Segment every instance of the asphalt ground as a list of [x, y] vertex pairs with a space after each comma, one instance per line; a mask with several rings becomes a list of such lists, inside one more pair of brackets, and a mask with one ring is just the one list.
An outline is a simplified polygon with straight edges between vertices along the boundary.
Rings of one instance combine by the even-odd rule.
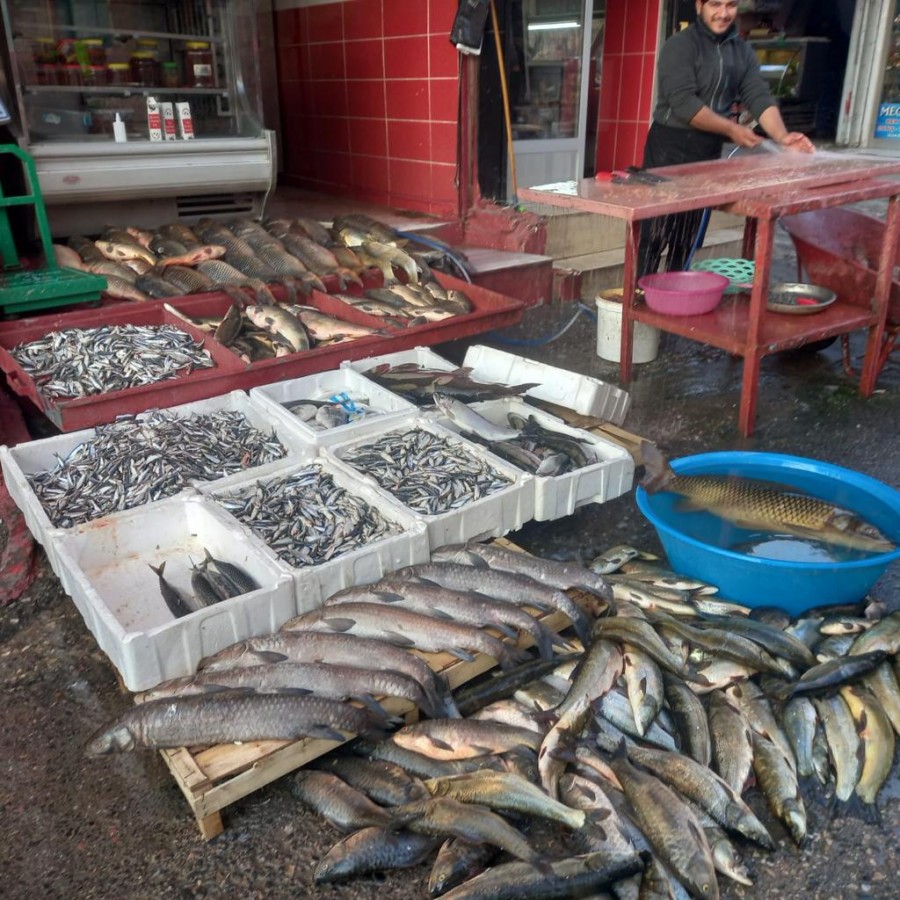
[[[115, 672], [39, 552], [39, 579], [19, 601], [0, 610], [0, 689], [3, 695], [0, 745], [0, 895], [11, 898], [332, 898], [394, 900], [425, 897], [429, 866], [361, 878], [336, 887], [314, 887], [312, 868], [340, 836], [334, 828], [304, 810], [291, 794], [289, 774], [225, 809], [225, 833], [210, 842], [203, 841], [188, 806], [158, 754], [144, 752], [87, 760], [82, 751], [92, 733], [131, 705], [131, 696], [118, 688]], [[819, 353], [784, 354], [763, 359], [756, 432], [743, 440], [735, 428], [741, 373], [740, 361], [718, 350], [664, 334], [657, 360], [639, 367], [629, 388], [634, 402], [624, 427], [656, 442], [671, 458], [710, 450], [741, 449], [783, 452], [840, 464], [900, 488], [900, 355], [895, 354], [882, 372], [874, 397], [859, 398], [855, 380], [843, 373], [837, 344]], [[720, 881], [724, 896], [816, 900], [896, 896], [896, 849], [900, 841], [897, 767], [880, 798], [880, 823], [832, 814], [821, 793], [809, 793], [810, 837], [804, 849], [794, 847], [753, 788], [745, 795], [778, 839], [775, 853], [741, 848], [756, 880], [752, 889]], [[560, 521], [529, 525], [510, 537], [532, 551], [561, 558], [586, 558], [623, 541], [657, 553], [661, 548], [651, 526], [640, 516], [632, 492], [608, 503], [591, 505]], [[560, 340], [541, 346], [522, 347], [498, 342], [494, 345], [617, 384], [617, 366], [597, 358], [595, 324], [583, 315]], [[573, 315], [572, 305], [537, 308], [502, 339], [536, 341], [559, 330]], [[872, 591], [892, 609], [900, 608], [900, 566], [895, 564]], [[781, 238], [779, 261], [785, 281], [794, 279], [789, 248]], [[434, 349], [459, 362], [466, 347], [456, 344]], [[851, 343], [857, 362], [864, 343], [856, 334]]]

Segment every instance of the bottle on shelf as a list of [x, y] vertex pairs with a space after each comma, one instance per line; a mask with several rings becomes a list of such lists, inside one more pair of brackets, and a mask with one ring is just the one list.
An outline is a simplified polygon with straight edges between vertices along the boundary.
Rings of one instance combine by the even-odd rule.
[[161, 86], [168, 88], [177, 88], [181, 86], [181, 79], [177, 62], [173, 61], [165, 61], [161, 63]]

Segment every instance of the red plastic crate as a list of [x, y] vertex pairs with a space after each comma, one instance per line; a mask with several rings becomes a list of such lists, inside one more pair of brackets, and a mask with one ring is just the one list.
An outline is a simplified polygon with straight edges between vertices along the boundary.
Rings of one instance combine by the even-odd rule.
[[[521, 320], [524, 302], [435, 271], [435, 277], [446, 288], [462, 290], [473, 304], [472, 312], [442, 321], [398, 329], [386, 326], [383, 320], [352, 308], [327, 294], [316, 291], [301, 301], [337, 318], [379, 329], [381, 333], [351, 341], [270, 360], [246, 364], [235, 353], [165, 309], [166, 304], [192, 318], [223, 315], [233, 301], [223, 291], [136, 304], [125, 302], [54, 315], [35, 316], [0, 324], [0, 365], [13, 391], [32, 400], [62, 431], [78, 430], [114, 420], [117, 416], [209, 398], [220, 394], [338, 368], [341, 362], [456, 340], [517, 323]], [[34, 382], [11, 357], [9, 350], [20, 342], [34, 340], [51, 331], [74, 327], [93, 327], [103, 324], [176, 324], [203, 341], [217, 368], [150, 385], [85, 398], [48, 400], [39, 393]], [[280, 286], [271, 288], [278, 299], [285, 300], [285, 292]], [[347, 293], [363, 293], [358, 286], [348, 285]]]

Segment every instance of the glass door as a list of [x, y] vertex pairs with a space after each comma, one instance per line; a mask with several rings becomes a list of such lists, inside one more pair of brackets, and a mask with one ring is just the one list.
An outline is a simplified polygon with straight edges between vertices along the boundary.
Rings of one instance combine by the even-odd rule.
[[513, 138], [518, 186], [522, 187], [574, 179], [583, 175], [587, 105], [587, 87], [583, 73], [589, 72], [594, 2], [587, 0], [515, 0], [511, 5], [511, 33], [508, 38], [514, 50], [507, 62]]

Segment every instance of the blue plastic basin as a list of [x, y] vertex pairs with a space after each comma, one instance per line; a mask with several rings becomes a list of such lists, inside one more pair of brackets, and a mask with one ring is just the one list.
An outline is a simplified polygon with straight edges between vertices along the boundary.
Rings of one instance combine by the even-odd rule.
[[[640, 511], [655, 527], [673, 570], [717, 585], [722, 596], [748, 606], [776, 605], [795, 615], [811, 607], [825, 604], [852, 603], [861, 600], [894, 560], [900, 559], [900, 546], [892, 551], [838, 562], [832, 560], [801, 562], [762, 558], [723, 548], [735, 544], [741, 530], [706, 512], [687, 512], [677, 509], [683, 498], [665, 490], [651, 495], [639, 486], [635, 494]], [[811, 459], [771, 453], [730, 451], [693, 455], [672, 461], [671, 466], [679, 475], [730, 475], [788, 485], [852, 511], [879, 529], [893, 544], [900, 545], [900, 492], [877, 480], [845, 468]]]

